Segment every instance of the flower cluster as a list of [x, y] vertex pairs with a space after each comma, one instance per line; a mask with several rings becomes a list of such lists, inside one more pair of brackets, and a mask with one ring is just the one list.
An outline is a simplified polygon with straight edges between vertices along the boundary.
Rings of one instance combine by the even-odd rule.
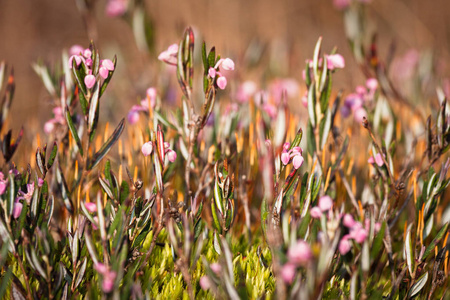
[[130, 124], [134, 124], [138, 122], [139, 120], [139, 112], [148, 112], [149, 108], [149, 102], [152, 109], [156, 106], [156, 98], [157, 96], [156, 89], [152, 87], [151, 87], [147, 89], [146, 94], [146, 98], [145, 98], [141, 100], [140, 105], [133, 105], [128, 114], [127, 117]]
[[44, 127], [44, 131], [46, 134], [50, 134], [55, 129], [55, 125], [57, 124], [64, 125], [65, 123], [65, 119], [63, 115], [63, 111], [61, 107], [56, 107], [53, 109], [53, 113], [54, 117], [45, 123]]
[[320, 198], [319, 197], [318, 206], [313, 207], [310, 212], [311, 217], [316, 218], [320, 218], [322, 215], [324, 213], [331, 209], [333, 206], [333, 201], [330, 196], [326, 195]]
[[378, 82], [375, 78], [371, 78], [366, 81], [366, 86], [357, 86], [355, 92], [347, 96], [344, 101], [344, 104], [341, 109], [341, 113], [343, 117], [348, 117], [352, 113], [356, 122], [362, 122], [363, 118], [367, 117], [367, 113], [364, 107], [364, 105], [374, 99], [375, 93], [378, 87]]
[[[339, 243], [338, 249], [341, 254], [344, 255], [348, 253], [351, 249], [351, 244], [350, 240], [354, 239], [353, 240], [359, 244], [361, 244], [365, 241], [368, 236], [369, 231], [370, 227], [370, 220], [366, 218], [364, 226], [359, 222], [354, 220], [353, 216], [349, 214], [345, 214], [342, 219], [343, 224], [349, 231], [349, 233], [344, 235]], [[375, 223], [374, 229], [375, 233], [379, 231], [381, 227], [381, 223]]]
[[169, 46], [168, 49], [160, 53], [159, 57], [158, 55], [158, 60], [159, 60], [171, 65], [176, 65], [177, 63], [178, 48], [179, 48], [178, 44], [173, 44]]
[[109, 293], [113, 290], [114, 286], [114, 283], [117, 276], [117, 273], [114, 271], [112, 271], [106, 266], [102, 263], [96, 262], [98, 263], [95, 263], [94, 267], [97, 272], [103, 276], [102, 284], [102, 288], [105, 293]]
[[[94, 86], [97, 80], [96, 76], [97, 74], [93, 74], [93, 69], [94, 58], [91, 49], [87, 48], [83, 50], [82, 46], [76, 45], [71, 47], [70, 51], [69, 51], [71, 55], [69, 59], [69, 68], [72, 69], [74, 59], [77, 66], [78, 66], [82, 63], [86, 66], [87, 74], [84, 78], [84, 82], [87, 88], [90, 89]], [[115, 67], [113, 62], [109, 59], [105, 59], [100, 61], [100, 66], [98, 70], [98, 74], [104, 79], [108, 78], [111, 71], [114, 71]]]
[[219, 59], [219, 60], [214, 67], [210, 67], [208, 71], [208, 76], [213, 79], [217, 78], [216, 81], [218, 87], [222, 90], [226, 88], [227, 84], [227, 80], [225, 76], [220, 72], [220, 67], [224, 70], [230, 71], [234, 70], [235, 66], [234, 62], [230, 58], [227, 58], [223, 59]]
[[[169, 161], [173, 163], [176, 160], [177, 156], [176, 152], [171, 149], [170, 150], [170, 145], [168, 142], [164, 142], [164, 154], [167, 155]], [[142, 152], [145, 157], [146, 157], [152, 154], [153, 150], [153, 142], [151, 141], [147, 141], [149, 142], [144, 143], [141, 149]]]
[[297, 268], [300, 266], [305, 266], [309, 262], [310, 262], [313, 256], [311, 249], [308, 243], [303, 240], [299, 240], [293, 245], [289, 248], [287, 253], [288, 261], [281, 269], [281, 276], [283, 280], [287, 283], [292, 283], [296, 274]]
[[283, 146], [283, 148], [281, 156], [281, 161], [283, 165], [287, 165], [292, 160], [293, 165], [295, 169], [299, 169], [302, 165], [304, 161], [304, 157], [303, 159], [302, 154], [303, 151], [301, 147], [294, 147], [290, 150], [290, 143], [286, 142]]

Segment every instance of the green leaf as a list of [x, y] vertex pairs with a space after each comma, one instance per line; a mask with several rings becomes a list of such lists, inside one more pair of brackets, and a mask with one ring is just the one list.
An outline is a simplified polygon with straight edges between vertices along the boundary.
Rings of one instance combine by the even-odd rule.
[[439, 242], [445, 235], [447, 232], [449, 225], [448, 221], [441, 229], [435, 237], [431, 243], [426, 249], [422, 258], [422, 261], [424, 261], [433, 250], [435, 247]]
[[311, 123], [312, 122], [308, 122], [307, 129], [307, 145], [308, 153], [312, 156], [310, 157], [314, 157], [314, 154], [316, 150], [316, 145], [314, 131], [313, 127]]
[[81, 141], [79, 137], [76, 129], [73, 122], [72, 118], [70, 114], [69, 108], [66, 105], [65, 114], [66, 119], [69, 129], [69, 130], [77, 145], [79, 151], [82, 157], [84, 155], [83, 152]]
[[213, 46], [210, 51], [208, 55], [208, 69], [205, 71], [208, 72], [209, 68], [210, 67], [214, 67], [215, 63], [215, 58], [216, 54], [215, 47]]
[[88, 125], [89, 136], [90, 142], [92, 142], [94, 138], [95, 134], [95, 131], [98, 123], [100, 107], [99, 96], [99, 85], [100, 84], [96, 83], [93, 89], [93, 91], [89, 106]]
[[[12, 268], [8, 268], [6, 272], [3, 275], [0, 281], [1, 282], [0, 287], [0, 299], [6, 299], [4, 297], [12, 276], [13, 275]], [[11, 294], [11, 299], [13, 299], [12, 295]]]
[[331, 110], [329, 109], [327, 109], [325, 115], [325, 117], [321, 120], [320, 129], [320, 140], [321, 140], [320, 144], [320, 148], [321, 150], [324, 148], [328, 138], [329, 133], [331, 129]]
[[376, 258], [383, 244], [383, 240], [385, 232], [386, 226], [386, 222], [383, 222], [379, 232], [377, 234], [374, 239], [371, 247], [371, 251], [370, 256], [372, 261]]
[[53, 166], [57, 153], [58, 148], [57, 146], [57, 142], [55, 141], [47, 163], [47, 170], [51, 169], [52, 165]]
[[208, 60], [206, 52], [206, 44], [207, 43], [203, 42], [202, 47], [202, 58], [204, 69], [204, 75], [207, 75], [209, 69]]
[[72, 70], [76, 80], [78, 86], [83, 94], [85, 95], [87, 94], [87, 90], [84, 81], [85, 73], [82, 68], [83, 63], [82, 62], [80, 66], [77, 66], [76, 61], [77, 60], [73, 59], [72, 64]]
[[316, 113], [315, 108], [316, 104], [315, 85], [316, 84], [312, 84], [309, 89], [308, 93], [307, 102], [307, 106], [308, 110], [309, 120], [313, 128], [317, 127], [316, 126]]
[[91, 161], [90, 161], [87, 169], [90, 170], [92, 169], [105, 157], [112, 147], [117, 141], [121, 135], [125, 126], [125, 119], [122, 119], [118, 126], [117, 126], [115, 130], [110, 137], [100, 149], [100, 150], [96, 152], [93, 156]]
[[222, 232], [222, 227], [220, 225], [219, 219], [217, 215], [216, 208], [214, 202], [215, 201], [211, 201], [211, 210], [213, 218], [213, 223], [214, 227], [219, 233], [220, 235]]

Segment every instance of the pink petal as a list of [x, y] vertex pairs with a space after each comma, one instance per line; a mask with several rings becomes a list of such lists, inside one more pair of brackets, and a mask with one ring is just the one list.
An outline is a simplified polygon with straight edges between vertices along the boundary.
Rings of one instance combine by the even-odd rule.
[[218, 274], [221, 272], [222, 268], [222, 266], [221, 265], [217, 263], [214, 263], [210, 265], [211, 270], [215, 273]]
[[318, 205], [322, 212], [324, 212], [332, 208], [333, 204], [333, 201], [330, 196], [326, 195], [319, 198], [319, 202]]
[[304, 161], [304, 158], [299, 154], [297, 155], [295, 155], [293, 159], [293, 165], [295, 169], [299, 169], [302, 165]]
[[224, 90], [226, 88], [227, 84], [227, 79], [223, 76], [222, 76], [217, 79], [217, 84], [220, 89]]
[[109, 73], [108, 69], [107, 69], [103, 66], [99, 68], [99, 73], [102, 78], [106, 79], [108, 77]]
[[298, 242], [289, 248], [287, 255], [290, 262], [299, 265], [304, 264], [311, 260], [313, 256], [309, 244], [303, 240], [299, 240]]
[[82, 46], [78, 45], [73, 45], [69, 50], [69, 55], [80, 55], [84, 50]]
[[221, 66], [224, 70], [234, 70], [235, 66], [234, 61], [229, 58], [227, 58], [223, 60]]
[[374, 157], [370, 156], [372, 157], [369, 157], [368, 162], [370, 164], [374, 164], [375, 162]]
[[381, 154], [380, 153], [376, 153], [378, 154], [375, 157], [375, 161], [378, 166], [381, 167], [384, 165], [384, 162]]
[[355, 224], [356, 222], [352, 216], [353, 215], [347, 214], [345, 214], [343, 218], [343, 225], [349, 228], [352, 228]]
[[290, 160], [290, 156], [288, 152], [283, 152], [281, 155], [281, 160], [283, 164], [283, 165], [287, 165], [288, 164]]
[[176, 152], [172, 150], [169, 150], [167, 154], [169, 161], [173, 163], [176, 160], [177, 156]]
[[296, 267], [295, 265], [291, 263], [288, 263], [284, 265], [281, 270], [281, 277], [285, 283], [290, 284], [292, 284], [296, 274]]
[[89, 211], [87, 212], [93, 213], [97, 211], [97, 207], [95, 203], [91, 202], [87, 202], [84, 204], [86, 208]]
[[210, 67], [208, 71], [208, 73], [209, 77], [214, 78], [215, 78], [216, 74], [216, 70], [214, 68]]
[[96, 83], [96, 79], [94, 75], [87, 75], [84, 79], [85, 84], [88, 89], [92, 88], [95, 84]]
[[313, 207], [310, 212], [311, 217], [314, 218], [318, 219], [319, 218], [322, 216], [322, 212], [319, 207], [315, 206], [317, 207]]
[[377, 89], [378, 87], [378, 83], [377, 79], [373, 78], [368, 78], [366, 82], [366, 86], [369, 90], [373, 91]]
[[206, 276], [202, 276], [199, 281], [199, 283], [200, 287], [204, 290], [207, 290], [211, 288], [211, 284], [210, 279]]
[[348, 237], [344, 236], [339, 243], [339, 244], [338, 248], [340, 253], [343, 255], [347, 254], [350, 250], [351, 248], [351, 244]]
[[114, 64], [111, 60], [107, 59], [104, 59], [102, 62], [102, 66], [106, 68], [107, 70], [112, 71], [115, 69]]
[[325, 58], [327, 58], [327, 68], [331, 70], [339, 68], [344, 68], [345, 66], [345, 61], [342, 55], [338, 54], [332, 54], [334, 55], [329, 55]]
[[91, 58], [92, 54], [92, 51], [88, 48], [83, 51], [83, 56], [86, 58]]
[[15, 202], [14, 204], [13, 211], [13, 218], [16, 219], [20, 216], [21, 212], [22, 212], [23, 204], [19, 202]]
[[144, 156], [148, 156], [152, 153], [153, 149], [153, 145], [151, 141], [148, 142], [143, 145], [141, 150]]
[[128, 121], [130, 124], [134, 124], [138, 122], [140, 117], [139, 118], [139, 113], [137, 111], [133, 110], [132, 110], [128, 113], [127, 117]]

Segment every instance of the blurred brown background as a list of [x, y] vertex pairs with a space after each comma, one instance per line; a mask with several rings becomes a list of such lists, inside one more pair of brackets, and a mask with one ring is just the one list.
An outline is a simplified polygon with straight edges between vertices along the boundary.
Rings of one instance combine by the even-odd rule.
[[[155, 52], [151, 55], [138, 51], [130, 26], [120, 18], [112, 18], [105, 15], [106, 1], [96, 1], [94, 15], [98, 37], [95, 42], [106, 58], [118, 53], [119, 58], [118, 71], [112, 82], [119, 82], [122, 78], [130, 79], [128, 85], [121, 86], [112, 101], [120, 101], [126, 110], [148, 86], [156, 84], [156, 74], [160, 65], [156, 61], [157, 54], [178, 40], [187, 25], [191, 25], [200, 33], [210, 46], [215, 44], [221, 54], [234, 58], [239, 69], [239, 61], [251, 41], [256, 39], [274, 49], [280, 45], [287, 45], [287, 51], [293, 55], [283, 76], [291, 76], [300, 82], [305, 59], [311, 57], [315, 43], [321, 34], [324, 38], [324, 49], [329, 52], [335, 45], [346, 59], [347, 67], [337, 77], [336, 87], [352, 90], [356, 84], [363, 84], [363, 78], [352, 59], [345, 36], [341, 13], [334, 8], [331, 0], [302, 1], [288, 0], [275, 1], [271, 0], [247, 1], [231, 0], [225, 1], [203, 0], [194, 1], [178, 0], [174, 1], [146, 1], [146, 8], [153, 21], [155, 32]], [[0, 0], [0, 59], [14, 66], [16, 78], [16, 95], [12, 106], [13, 128], [30, 125], [42, 128], [44, 123], [50, 116], [47, 93], [30, 65], [40, 59], [49, 63], [61, 60], [61, 51], [75, 44], [88, 45], [89, 40], [83, 20], [76, 6], [75, 0]], [[401, 54], [411, 47], [420, 50], [430, 49], [447, 61], [449, 57], [450, 20], [449, 16], [450, 2], [446, 0], [374, 0], [368, 8], [370, 18], [378, 32], [382, 56], [392, 39], [397, 41], [397, 53]], [[243, 79], [247, 76], [259, 76], [255, 74], [239, 74]], [[122, 110], [116, 113], [124, 116], [127, 112]], [[32, 121], [38, 115], [39, 119]]]

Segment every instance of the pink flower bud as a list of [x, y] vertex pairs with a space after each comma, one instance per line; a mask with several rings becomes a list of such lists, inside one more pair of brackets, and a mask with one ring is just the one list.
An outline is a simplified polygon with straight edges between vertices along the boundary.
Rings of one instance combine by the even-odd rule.
[[381, 154], [379, 153], [377, 153], [374, 159], [375, 159], [376, 164], [380, 167], [382, 167], [384, 164], [383, 158]]
[[290, 143], [289, 142], [285, 142], [283, 145], [283, 150], [288, 151], [290, 147]]
[[44, 179], [40, 178], [38, 178], [38, 187], [42, 187], [42, 186], [44, 183]]
[[103, 66], [99, 68], [99, 73], [102, 78], [106, 79], [108, 77], [109, 73], [109, 71]]
[[84, 82], [86, 86], [88, 89], [92, 88], [95, 84], [96, 83], [96, 79], [95, 76], [90, 74], [91, 75], [87, 75], [84, 79]]
[[202, 276], [199, 281], [199, 284], [202, 289], [206, 291], [207, 290], [211, 288], [211, 284], [210, 279], [206, 276]]
[[209, 77], [214, 78], [215, 78], [216, 74], [216, 70], [214, 68], [210, 67], [208, 71], [208, 73]]
[[312, 252], [308, 243], [303, 240], [299, 240], [298, 242], [289, 248], [287, 255], [290, 262], [299, 265], [304, 264], [311, 260], [313, 256], [312, 257]]
[[22, 212], [23, 204], [19, 202], [15, 202], [14, 204], [13, 211], [13, 218], [16, 219], [20, 216], [21, 212]]
[[322, 212], [319, 207], [316, 206], [311, 209], [310, 214], [312, 218], [318, 219], [322, 216]]
[[125, 1], [119, 0], [110, 0], [107, 5], [106, 8], [106, 14], [110, 17], [114, 17], [121, 16], [125, 13], [127, 9], [127, 5]]
[[347, 214], [345, 214], [343, 218], [343, 225], [349, 228], [352, 228], [356, 223], [356, 222], [352, 216], [353, 215]]
[[109, 71], [113, 71], [115, 69], [114, 64], [111, 60], [107, 59], [104, 59], [102, 62], [102, 66], [106, 68]]
[[83, 52], [83, 56], [88, 59], [89, 57], [90, 59], [92, 55], [92, 51], [88, 48], [86, 48]]
[[354, 113], [354, 118], [356, 122], [361, 123], [363, 121], [364, 117], [367, 118], [367, 114], [364, 108], [360, 107], [361, 108], [356, 109]]
[[296, 267], [294, 264], [290, 263], [287, 263], [282, 267], [281, 272], [281, 277], [285, 283], [290, 284], [292, 284], [296, 274]]
[[330, 196], [326, 195], [319, 198], [319, 202], [318, 205], [322, 212], [324, 212], [332, 208], [333, 204], [333, 201]]
[[85, 60], [85, 65], [90, 68], [93, 66], [93, 60], [89, 58]]
[[299, 169], [302, 165], [304, 161], [304, 158], [299, 154], [298, 154], [294, 156], [293, 161], [293, 165], [295, 169]]
[[73, 56], [74, 55], [80, 55], [84, 50], [82, 46], [78, 45], [73, 45], [69, 50], [69, 55]]
[[73, 59], [75, 59], [76, 65], [79, 66], [81, 62], [82, 61], [80, 56], [78, 55], [72, 55], [69, 59], [68, 65], [70, 70], [71, 68], [72, 70], [73, 63]]
[[107, 271], [108, 271], [106, 266], [102, 263], [97, 262], [97, 263], [94, 264], [94, 269], [99, 273], [103, 275], [104, 273], [105, 275]]
[[221, 66], [224, 70], [234, 70], [235, 66], [234, 61], [229, 58], [227, 58], [222, 61]]
[[220, 76], [217, 80], [217, 84], [220, 89], [224, 90], [226, 88], [227, 84], [227, 80], [224, 76]]
[[112, 291], [114, 286], [114, 282], [117, 275], [116, 272], [112, 271], [110, 271], [106, 273], [105, 272], [102, 284], [102, 288], [105, 293], [108, 293]]
[[339, 68], [344, 68], [345, 66], [345, 61], [342, 55], [338, 54], [332, 54], [334, 55], [330, 55], [326, 56], [327, 62], [327, 66], [329, 70], [333, 70]]
[[139, 118], [139, 113], [137, 111], [133, 110], [132, 110], [128, 113], [127, 117], [128, 121], [130, 124], [134, 124], [138, 122], [140, 117]]
[[347, 254], [350, 250], [351, 248], [351, 244], [348, 235], [347, 235], [343, 237], [339, 243], [339, 244], [338, 248], [340, 253], [343, 255]]
[[295, 147], [293, 147], [292, 151], [293, 153], [297, 153], [301, 155], [302, 155], [303, 149], [301, 147], [297, 146]]
[[6, 190], [7, 182], [2, 179], [0, 182], [0, 195], [3, 195], [4, 194]]
[[47, 121], [44, 125], [44, 131], [46, 134], [50, 134], [54, 129], [55, 125], [54, 124], [53, 119], [49, 121]]
[[360, 227], [353, 230], [351, 231], [350, 236], [355, 239], [355, 241], [359, 243], [363, 243], [367, 237], [368, 235], [367, 230], [361, 227]]
[[168, 154], [167, 152], [167, 156], [169, 160], [171, 163], [175, 162], [175, 161], [177, 157], [177, 155], [175, 151], [169, 149]]
[[281, 155], [281, 160], [283, 164], [283, 165], [287, 165], [288, 164], [290, 160], [290, 156], [288, 152], [283, 152]]
[[87, 202], [83, 205], [85, 205], [87, 211], [91, 213], [93, 213], [97, 211], [97, 207], [95, 203], [91, 202]]
[[210, 265], [211, 270], [215, 273], [218, 274], [220, 273], [222, 269], [221, 265], [217, 263], [214, 263]]
[[146, 90], [146, 96], [152, 100], [154, 101], [156, 99], [157, 93], [156, 89], [153, 87], [151, 87]]
[[376, 222], [374, 228], [375, 233], [378, 233], [380, 231], [382, 224], [380, 222]]
[[369, 157], [368, 162], [370, 164], [374, 164], [375, 162], [374, 157], [370, 156], [372, 157]]
[[167, 50], [162, 52], [158, 57], [158, 60], [160, 60], [169, 64], [176, 65], [177, 63], [178, 44], [172, 44]]
[[366, 82], [366, 86], [369, 90], [373, 91], [377, 89], [378, 87], [378, 83], [377, 79], [373, 78], [368, 78]]
[[152, 153], [153, 149], [153, 145], [151, 141], [147, 142], [143, 145], [141, 150], [144, 156], [148, 156]]

